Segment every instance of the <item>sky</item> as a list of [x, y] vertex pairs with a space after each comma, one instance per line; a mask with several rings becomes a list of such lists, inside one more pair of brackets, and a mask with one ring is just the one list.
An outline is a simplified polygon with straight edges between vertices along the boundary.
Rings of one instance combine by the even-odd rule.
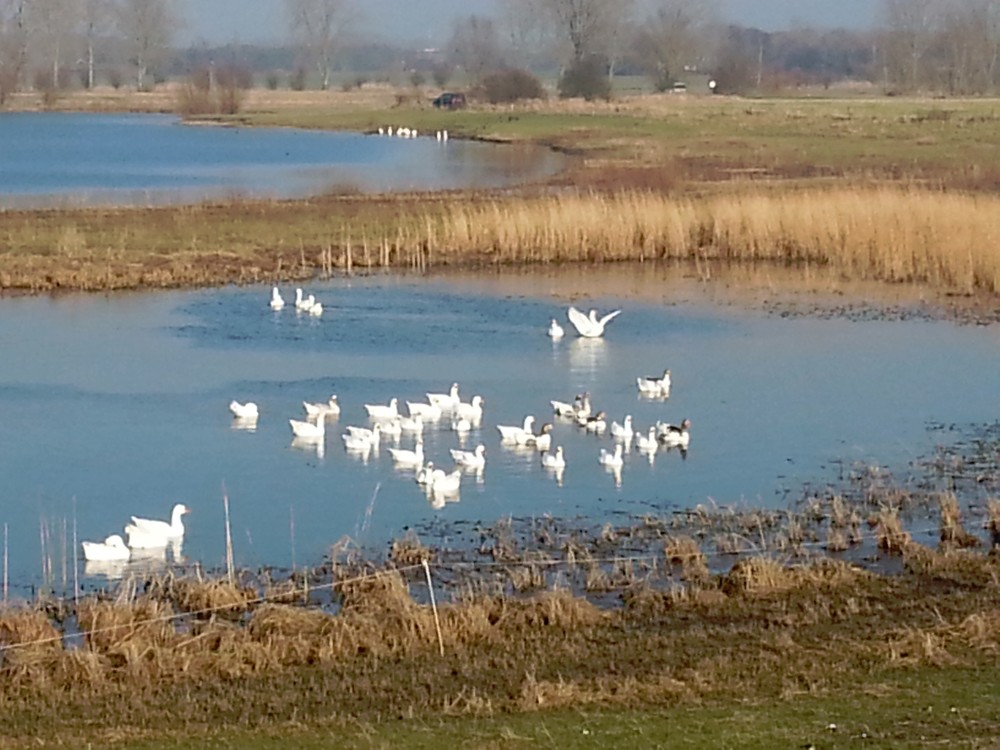
[[[279, 43], [287, 40], [287, 25], [284, 0], [179, 0], [186, 27], [179, 41], [186, 44]], [[365, 35], [376, 35], [388, 39], [433, 45], [446, 39], [455, 18], [473, 14], [494, 15], [502, 0], [358, 0], [358, 5], [363, 8]], [[875, 24], [881, 0], [721, 0], [726, 20], [771, 31], [800, 26], [862, 28]]]

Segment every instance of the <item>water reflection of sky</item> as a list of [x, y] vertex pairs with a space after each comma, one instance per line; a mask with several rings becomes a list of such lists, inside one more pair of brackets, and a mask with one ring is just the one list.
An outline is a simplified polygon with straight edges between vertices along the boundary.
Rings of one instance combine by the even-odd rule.
[[534, 148], [501, 146], [452, 139], [443, 143], [433, 138], [404, 139], [285, 128], [197, 127], [180, 125], [176, 117], [161, 115], [118, 115], [67, 113], [7, 113], [0, 116], [0, 207], [29, 207], [47, 205], [161, 204], [233, 197], [295, 197], [329, 191], [359, 190], [369, 192], [503, 186], [552, 174], [560, 169], [562, 160], [557, 154]]
[[[293, 544], [298, 563], [319, 561], [329, 544], [346, 535], [378, 548], [407, 528], [439, 520], [492, 521], [502, 516], [575, 515], [608, 518], [619, 512], [665, 512], [706, 502], [779, 506], [805, 482], [835, 480], [841, 461], [868, 460], [901, 467], [932, 446], [928, 422], [975, 423], [996, 419], [996, 327], [957, 326], [949, 323], [785, 319], [697, 300], [669, 306], [615, 294], [614, 271], [605, 268], [590, 281], [599, 294], [583, 295], [579, 277], [568, 288], [552, 277], [545, 294], [528, 296], [486, 277], [474, 281], [359, 279], [308, 285], [328, 310], [320, 320], [267, 309], [267, 288], [0, 300], [0, 520], [11, 528], [11, 570], [29, 579], [38, 569], [39, 519], [58, 525], [75, 513], [81, 539], [101, 539], [120, 530], [130, 514], [164, 518], [175, 501], [192, 506], [183, 554], [211, 566], [224, 561], [223, 487], [231, 502], [237, 557], [242, 564], [290, 564]], [[422, 399], [427, 391], [443, 392], [457, 380], [465, 397], [485, 396], [486, 418], [463, 445], [487, 445], [487, 464], [481, 479], [466, 477], [459, 500], [436, 507], [415, 484], [412, 472], [394, 469], [386, 449], [364, 457], [345, 453], [339, 436], [346, 424], [366, 424], [362, 404]], [[656, 420], [693, 420], [691, 449], [685, 460], [677, 453], [627, 454], [620, 485], [597, 462], [598, 448], [611, 445], [552, 417], [549, 400], [568, 400], [585, 389], [612, 420], [631, 414], [642, 431]], [[519, 424], [528, 413], [554, 424], [554, 444], [564, 446], [568, 466], [559, 485], [533, 452], [502, 447], [495, 424]], [[602, 341], [581, 341], [571, 333], [555, 344], [544, 334], [552, 316], [563, 320], [569, 300], [600, 309], [624, 308]], [[302, 400], [325, 400], [338, 393], [344, 414], [329, 429], [325, 450], [293, 444], [287, 419], [302, 415]], [[659, 373], [670, 366], [675, 390], [667, 402], [638, 397], [635, 376]], [[450, 467], [449, 450], [463, 443], [444, 424], [424, 434], [425, 453], [441, 466]], [[233, 399], [257, 401], [262, 412], [255, 430], [234, 429], [226, 405]]]

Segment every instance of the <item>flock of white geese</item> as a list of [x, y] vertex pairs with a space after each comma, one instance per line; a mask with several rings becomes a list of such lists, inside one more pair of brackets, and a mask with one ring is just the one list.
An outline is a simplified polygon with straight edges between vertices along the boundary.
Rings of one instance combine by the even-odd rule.
[[[387, 449], [397, 470], [412, 471], [415, 482], [424, 489], [432, 506], [440, 509], [448, 501], [458, 500], [463, 477], [469, 473], [480, 475], [486, 464], [486, 447], [480, 443], [472, 450], [463, 449], [466, 435], [482, 425], [485, 401], [479, 394], [463, 402], [457, 382], [445, 393], [425, 393], [426, 401], [405, 401], [406, 415], [399, 410], [399, 399], [394, 397], [384, 404], [363, 404], [369, 421], [366, 426], [347, 425], [340, 437], [346, 451], [367, 461], [387, 439], [397, 443]], [[657, 421], [646, 430], [638, 430], [628, 414], [621, 423], [607, 420], [606, 411], [593, 409], [590, 393], [580, 393], [570, 402], [551, 400], [554, 418], [576, 424], [581, 430], [596, 436], [610, 435], [614, 448], [600, 447], [597, 462], [612, 472], [619, 487], [625, 452], [634, 447], [651, 461], [660, 448], [688, 450], [691, 422], [687, 418], [677, 425]], [[82, 542], [86, 561], [127, 561], [139, 551], [158, 551], [170, 545], [177, 549], [184, 536], [183, 516], [190, 510], [180, 502], [173, 507], [170, 522], [133, 517], [124, 530], [126, 539], [115, 533], [101, 542]], [[553, 424], [548, 421], [535, 430], [536, 416], [527, 414], [520, 425], [496, 425], [503, 446], [537, 451], [541, 465], [552, 472], [560, 486], [568, 461], [562, 445], [553, 445]], [[340, 417], [342, 409], [336, 394], [324, 402], [303, 402], [304, 418], [288, 420], [295, 446], [315, 448], [319, 456], [324, 454], [328, 423]], [[449, 450], [453, 467], [449, 472], [435, 465], [424, 452], [422, 433], [430, 425], [447, 426], [458, 435], [460, 445]], [[608, 324], [622, 312], [618, 309], [601, 316], [592, 308], [587, 314], [571, 306], [567, 314], [568, 321], [582, 338], [602, 337]], [[671, 370], [666, 368], [661, 375], [636, 377], [636, 386], [640, 395], [661, 400], [671, 396]], [[232, 400], [228, 406], [236, 427], [254, 429], [261, 413], [256, 402]], [[296, 311], [316, 316], [322, 315], [322, 303], [297, 288], [295, 302]], [[552, 318], [547, 334], [554, 340], [565, 336], [565, 328]], [[277, 287], [272, 288], [271, 310], [281, 311], [286, 305]], [[414, 436], [413, 448], [399, 447], [397, 442], [404, 434]]]
[[[365, 461], [391, 441], [388, 451], [397, 470], [412, 471], [415, 482], [424, 488], [432, 505], [440, 508], [446, 501], [458, 499], [463, 476], [471, 473], [480, 476], [486, 462], [486, 448], [482, 443], [467, 451], [464, 443], [469, 432], [482, 426], [485, 402], [481, 394], [463, 401], [456, 382], [446, 393], [425, 393], [426, 401], [404, 401], [405, 411], [401, 410], [401, 399], [395, 396], [386, 403], [364, 403], [367, 425], [346, 425], [339, 435], [345, 451]], [[572, 402], [550, 401], [555, 419], [574, 423], [588, 434], [612, 437], [613, 448], [600, 448], [596, 461], [613, 472], [620, 487], [624, 453], [634, 447], [651, 461], [660, 448], [677, 448], [686, 453], [689, 443], [691, 422], [687, 418], [677, 425], [657, 421], [645, 430], [637, 429], [628, 414], [621, 423], [607, 420], [606, 411], [593, 409], [590, 393], [580, 393]], [[535, 431], [536, 416], [526, 415], [521, 425], [496, 425], [502, 445], [537, 451], [541, 465], [554, 473], [560, 485], [568, 461], [562, 445], [553, 445], [553, 423], [543, 423]], [[336, 394], [324, 402], [303, 402], [304, 417], [288, 419], [295, 446], [314, 448], [320, 456], [324, 455], [330, 422], [339, 418], [342, 410]], [[449, 450], [452, 468], [447, 472], [424, 452], [423, 431], [432, 425], [455, 432], [460, 445]], [[600, 316], [593, 308], [586, 313], [571, 306], [567, 313], [568, 322], [582, 338], [602, 337], [609, 323], [621, 313], [619, 309]], [[661, 375], [636, 377], [638, 393], [651, 398], [667, 399], [671, 391], [671, 372], [667, 368]], [[257, 403], [233, 401], [228, 405], [238, 428], [255, 428], [259, 413]], [[557, 340], [565, 335], [565, 328], [552, 318], [548, 331], [550, 337]], [[402, 436], [413, 436], [412, 447], [399, 447]]]

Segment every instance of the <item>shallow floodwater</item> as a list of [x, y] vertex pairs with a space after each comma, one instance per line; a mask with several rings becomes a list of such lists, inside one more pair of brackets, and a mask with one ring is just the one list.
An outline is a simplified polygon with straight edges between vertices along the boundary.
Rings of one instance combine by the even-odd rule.
[[[781, 317], [727, 303], [717, 287], [704, 285], [675, 305], [634, 293], [641, 278], [668, 297], [678, 272], [645, 266], [512, 277], [354, 278], [306, 285], [327, 308], [319, 319], [267, 308], [269, 288], [253, 287], [181, 292], [0, 299], [0, 520], [9, 530], [11, 580], [23, 584], [41, 577], [40, 528], [44, 524], [58, 580], [64, 537], [94, 540], [119, 531], [131, 515], [165, 518], [176, 501], [191, 506], [182, 555], [212, 568], [224, 561], [223, 493], [229, 498], [237, 563], [254, 566], [319, 563], [330, 544], [345, 536], [377, 550], [412, 527], [547, 514], [613, 520], [618, 513], [664, 513], [705, 503], [784, 507], [808, 483], [836, 481], [843, 465], [859, 460], [900, 468], [933, 447], [929, 423], [976, 423], [996, 418], [998, 383], [995, 367], [1000, 328], [921, 320], [895, 321]], [[344, 451], [340, 438], [345, 426], [369, 424], [362, 404], [424, 399], [425, 392], [443, 392], [455, 380], [466, 400], [476, 393], [485, 397], [485, 417], [464, 445], [485, 444], [488, 460], [482, 476], [464, 477], [459, 500], [434, 508], [408, 471], [396, 470], [386, 448], [364, 461]], [[640, 430], [659, 420], [692, 419], [690, 452], [659, 452], [652, 461], [629, 452], [619, 483], [597, 461], [599, 449], [613, 444], [552, 417], [550, 399], [569, 400], [582, 390], [591, 392], [595, 406], [619, 422], [629, 413]], [[501, 446], [496, 424], [520, 424], [527, 413], [554, 424], [554, 444], [563, 445], [568, 463], [560, 485], [534, 453]], [[293, 445], [288, 419], [302, 417], [302, 400], [323, 401], [336, 392], [344, 411], [329, 427], [324, 451]], [[578, 339], [564, 319], [570, 300], [585, 308], [624, 309], [601, 340]], [[439, 466], [451, 467], [448, 450], [461, 444], [447, 421], [424, 430], [425, 454]], [[665, 402], [638, 396], [635, 376], [658, 374], [667, 366], [673, 373], [673, 391]], [[255, 431], [236, 429], [227, 408], [231, 399], [256, 401], [262, 411]], [[567, 337], [554, 343], [544, 333], [553, 316], [567, 324]]]
[[32, 207], [54, 205], [162, 204], [235, 197], [294, 198], [334, 190], [391, 191], [503, 186], [552, 174], [562, 167], [561, 156], [538, 148], [513, 147], [454, 140], [439, 143], [434, 136], [409, 139], [295, 129], [185, 126], [174, 116], [137, 114], [0, 113], [0, 207]]

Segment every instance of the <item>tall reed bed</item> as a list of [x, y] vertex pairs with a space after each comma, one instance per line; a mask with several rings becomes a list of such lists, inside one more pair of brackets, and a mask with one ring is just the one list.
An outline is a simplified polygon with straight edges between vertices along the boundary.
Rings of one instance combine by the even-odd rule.
[[436, 222], [410, 223], [408, 232], [396, 234], [398, 256], [407, 258], [422, 247], [433, 261], [468, 259], [498, 263], [645, 260], [654, 259], [720, 259], [740, 262], [815, 263], [839, 269], [846, 278], [899, 282], [917, 282], [964, 293], [1000, 291], [1000, 198], [946, 193], [917, 188], [858, 187], [777, 192], [760, 189], [702, 198], [677, 198], [649, 193], [591, 194], [509, 199], [455, 205]]

